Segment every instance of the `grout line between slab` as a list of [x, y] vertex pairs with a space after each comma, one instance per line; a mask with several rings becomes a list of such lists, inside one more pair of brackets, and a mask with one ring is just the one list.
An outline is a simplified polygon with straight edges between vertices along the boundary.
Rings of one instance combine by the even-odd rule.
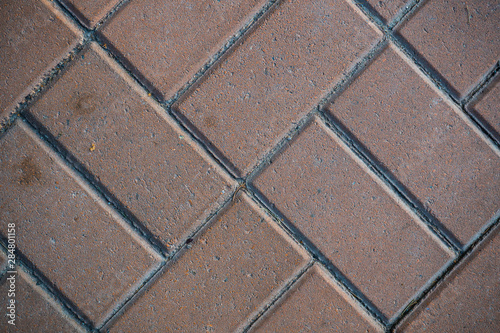
[[289, 290], [293, 288], [303, 275], [312, 268], [315, 260], [311, 259], [305, 263], [303, 267], [302, 267], [283, 284], [274, 295], [271, 295], [271, 298], [247, 318], [247, 319], [240, 327], [235, 330], [235, 333], [247, 333], [267, 311], [271, 309]]
[[[21, 267], [40, 289], [44, 291], [47, 295], [51, 297], [54, 303], [52, 304], [57, 304], [59, 310], [73, 320], [75, 324], [79, 326], [84, 330], [88, 332], [95, 332], [91, 322], [72, 301], [65, 297], [63, 293], [59, 291], [41, 271], [16, 247], [16, 266]], [[7, 252], [7, 240], [0, 236], [0, 247], [2, 251]]]
[[393, 332], [396, 327], [400, 323], [418, 307], [432, 291], [436, 289], [440, 283], [444, 281], [451, 274], [454, 269], [470, 256], [473, 252], [485, 239], [488, 235], [492, 233], [495, 228], [500, 227], [500, 210], [489, 224], [488, 224], [466, 245], [464, 249], [455, 259], [451, 260], [441, 269], [439, 274], [436, 275], [434, 280], [411, 301], [404, 309], [400, 311], [398, 315], [393, 317], [388, 324], [387, 329], [388, 332]]

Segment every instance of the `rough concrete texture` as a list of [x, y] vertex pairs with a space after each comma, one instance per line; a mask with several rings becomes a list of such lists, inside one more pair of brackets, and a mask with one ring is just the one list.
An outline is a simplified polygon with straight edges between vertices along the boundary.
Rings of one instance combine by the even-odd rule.
[[[498, 234], [500, 219], [499, 0], [101, 0], [0, 0], [0, 223], [0, 298], [4, 304], [9, 298], [5, 257], [15, 241], [18, 332], [261, 332], [498, 332], [499, 308]], [[0, 332], [11, 330], [3, 304], [0, 310]]]
[[254, 326], [251, 332], [375, 332], [376, 328], [371, 325], [353, 309], [349, 302], [340, 295], [333, 287], [328, 276], [320, 269], [316, 266], [308, 272], [296, 283], [294, 287], [280, 303], [274, 306], [262, 320]]
[[168, 246], [175, 244], [193, 226], [200, 215], [229, 188], [220, 175], [194, 151], [180, 133], [175, 132], [163, 118], [130, 87], [100, 56], [90, 49], [83, 52], [62, 77], [30, 111], [57, 139], [72, 154], [115, 196], [162, 242]]
[[0, 57], [0, 116], [4, 117], [8, 113], [12, 112], [16, 103], [21, 101], [27, 95], [43, 73], [57, 62], [67, 52], [76, 45], [77, 36], [41, 1], [31, 0], [24, 1], [4, 0], [0, 5]]
[[411, 191], [426, 208], [432, 214], [464, 244], [490, 220], [498, 210], [500, 205], [500, 172], [500, 158], [476, 133], [473, 129], [460, 118], [456, 111], [421, 78], [412, 69], [392, 48], [387, 48], [373, 63], [347, 90], [328, 107], [329, 111], [361, 141], [403, 185]]
[[401, 35], [424, 57], [457, 92], [457, 96], [464, 96], [498, 61], [500, 57], [500, 40], [498, 36], [498, 23], [500, 19], [500, 6], [497, 1], [434, 0], [426, 2], [416, 13], [414, 17], [405, 24], [400, 30]]
[[146, 293], [137, 300], [132, 308], [124, 314], [113, 328], [112, 332], [137, 331], [161, 331], [165, 329], [175, 332], [231, 332], [272, 293], [288, 278], [305, 264], [306, 258], [284, 239], [265, 218], [249, 206], [247, 197], [237, 199], [219, 218], [190, 245], [185, 254], [173, 262]]
[[[369, 177], [315, 121], [254, 181], [255, 187], [309, 239], [341, 270], [343, 274], [367, 295], [384, 313], [387, 317], [391, 317], [449, 258], [423, 231], [412, 218], [395, 203], [374, 180]], [[392, 277], [388, 282], [387, 276]]]
[[3, 137], [0, 149], [0, 180], [2, 195], [0, 214], [0, 227], [7, 232], [7, 223], [16, 223], [16, 243], [19, 250], [34, 264], [71, 300], [94, 322], [98, 322], [134, 284], [140, 280], [155, 263], [156, 258], [139, 244], [104, 210], [48, 155], [20, 128], [16, 126]]
[[140, 72], [145, 78], [158, 92], [159, 97], [163, 99], [170, 99], [179, 88], [189, 80], [209, 58], [211, 54], [215, 53], [239, 28], [253, 12], [257, 11], [264, 1], [260, 0], [226, 0], [216, 1], [206, 0], [202, 1], [196, 0], [183, 1], [139, 0], [131, 3], [118, 13], [117, 17], [103, 30], [103, 34], [122, 55], [132, 71]]
[[310, 5], [307, 1], [296, 0], [284, 2], [230, 54], [202, 84], [180, 104], [179, 109], [229, 160], [243, 175], [297, 120], [310, 110], [318, 101], [349, 68], [377, 39], [377, 33], [346, 3], [339, 0], [327, 0], [317, 1]]

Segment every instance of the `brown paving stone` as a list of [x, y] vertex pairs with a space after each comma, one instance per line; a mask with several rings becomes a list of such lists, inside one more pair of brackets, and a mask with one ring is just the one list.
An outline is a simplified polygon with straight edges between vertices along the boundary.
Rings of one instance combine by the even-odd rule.
[[431, 213], [463, 243], [467, 243], [472, 236], [491, 218], [500, 207], [500, 172], [500, 158], [494, 152], [457, 114], [439, 95], [428, 86], [392, 48], [387, 48], [350, 87], [337, 98], [329, 108], [330, 112], [346, 126], [385, 166], [392, 173], [429, 209]]
[[450, 257], [429, 237], [423, 231], [412, 218], [391, 199], [388, 195], [325, 131], [319, 124], [313, 122], [298, 137], [254, 182], [256, 186], [279, 211], [326, 255], [336, 267], [388, 317], [394, 314]]
[[[14, 274], [15, 278], [15, 294], [13, 298], [9, 297], [10, 281], [5, 278], [13, 276], [9, 273], [1, 279], [0, 286], [0, 302], [2, 309], [2, 316], [0, 322], [0, 332], [12, 332], [80, 332], [81, 330], [71, 322], [69, 318], [54, 308], [53, 301], [49, 301], [48, 298], [40, 293], [39, 288], [33, 286], [33, 282], [27, 280], [26, 274]], [[6, 308], [11, 298], [15, 300], [15, 327], [7, 322], [12, 319], [5, 316], [7, 312]]]
[[237, 197], [236, 201], [199, 237], [185, 253], [172, 264], [144, 295], [138, 298], [111, 329], [112, 332], [148, 331], [153, 332], [231, 332], [277, 288], [295, 272], [305, 264], [305, 258], [276, 231], [249, 203], [249, 199]]
[[72, 11], [81, 21], [84, 24], [90, 29], [111, 10], [115, 5], [119, 3], [119, 0], [62, 0], [66, 7]]
[[472, 109], [480, 115], [496, 132], [497, 136], [500, 141], [500, 75], [497, 74], [495, 81], [491, 83], [487, 90], [478, 100], [473, 103]]
[[270, 310], [265, 317], [252, 328], [251, 332], [292, 332], [296, 333], [311, 332], [376, 332], [375, 328], [368, 323], [339, 293], [331, 282], [327, 282], [328, 276], [318, 268], [315, 265], [310, 271], [306, 273], [276, 306]]
[[370, 5], [376, 10], [377, 10], [382, 17], [388, 22], [403, 8], [405, 4], [409, 2], [409, 0], [367, 0]]
[[338, 0], [323, 0], [313, 2], [300, 0], [296, 1], [285, 1], [269, 16], [262, 23], [227, 59], [223, 60], [216, 70], [184, 101], [180, 104], [179, 109], [229, 160], [240, 171], [245, 172], [293, 123], [310, 110], [320, 96], [326, 93], [355, 60], [375, 41], [377, 34], [346, 2]]
[[72, 178], [17, 125], [8, 131], [1, 139], [0, 153], [0, 232], [3, 238], [8, 223], [16, 223], [16, 237], [18, 248], [49, 279], [94, 322], [98, 322], [116, 303], [134, 285], [155, 265], [155, 257], [136, 241], [100, 207], [90, 197]]
[[472, 1], [454, 0], [435, 0], [426, 2], [410, 20], [404, 25], [400, 31], [403, 37], [411, 43], [424, 57], [458, 92], [460, 96], [464, 96], [497, 61], [500, 57], [500, 40], [499, 35], [500, 7], [497, 0]]
[[173, 244], [191, 228], [200, 216], [228, 188], [222, 177], [177, 133], [91, 48], [85, 51], [82, 56], [42, 98], [30, 111], [91, 172], [148, 228], [167, 245]]
[[167, 99], [171, 98], [173, 94], [195, 74], [208, 59], [210, 55], [214, 54], [224, 43], [264, 2], [264, 0], [192, 0], [184, 1], [138, 0], [130, 3], [114, 17], [110, 24], [103, 29], [103, 34], [124, 57]]
[[497, 226], [496, 235], [490, 238], [481, 249], [475, 251], [472, 259], [462, 263], [459, 269], [451, 275], [423, 305], [413, 318], [399, 328], [398, 332], [482, 332], [489, 333], [500, 332], [500, 265], [498, 265], [500, 256], [500, 237], [499, 230]]
[[10, 109], [26, 94], [40, 75], [54, 65], [57, 60], [76, 45], [77, 36], [52, 12], [44, 5], [43, 1], [28, 0], [24, 1], [4, 0], [0, 5], [0, 56], [0, 116], [6, 116], [7, 112], [14, 111]]

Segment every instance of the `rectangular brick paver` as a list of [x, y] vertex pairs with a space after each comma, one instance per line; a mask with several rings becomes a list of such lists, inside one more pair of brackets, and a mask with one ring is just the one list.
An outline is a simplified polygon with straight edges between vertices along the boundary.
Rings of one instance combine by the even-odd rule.
[[94, 201], [75, 181], [17, 125], [0, 139], [0, 204], [0, 233], [4, 238], [8, 223], [16, 223], [16, 243], [19, 249], [39, 269], [72, 301], [95, 323], [99, 322], [135, 284], [157, 264], [158, 257], [154, 255], [137, 242]]
[[373, 63], [328, 109], [343, 125], [347, 127], [404, 186], [408, 188], [429, 211], [464, 244], [486, 223], [493, 217], [500, 207], [500, 172], [500, 158], [458, 115], [447, 102], [422, 80], [412, 69], [392, 48], [387, 48]]
[[399, 327], [398, 332], [486, 332], [500, 332], [500, 268], [498, 264], [500, 255], [500, 240], [499, 227], [479, 249], [475, 250], [470, 259], [465, 262], [435, 291], [429, 297], [411, 319]]
[[64, 75], [30, 111], [58, 140], [65, 147], [114, 195], [163, 243], [170, 246], [174, 244], [187, 233], [197, 220], [229, 187], [225, 181], [188, 143], [181, 134], [177, 132], [148, 104], [91, 48], [85, 51]]
[[27, 94], [36, 82], [37, 78], [57, 62], [62, 56], [76, 45], [77, 35], [72, 31], [45, 5], [45, 1], [29, 0], [22, 1], [4, 0], [0, 5], [0, 57], [0, 115], [3, 119], [7, 112], [12, 112], [13, 104], [22, 100], [22, 94]]
[[313, 122], [279, 157], [254, 180], [255, 187], [279, 210], [311, 241], [315, 244], [321, 252], [389, 318], [450, 258], [430, 237], [429, 238], [411, 217], [392, 200], [374, 180], [370, 178], [326, 132], [320, 124]]
[[[10, 289], [10, 280], [6, 277], [12, 277], [12, 274], [5, 275], [0, 281], [0, 304], [2, 304], [2, 316], [0, 322], [0, 331], [5, 333], [24, 332], [54, 332], [54, 331], [71, 333], [76, 332], [83, 332], [67, 315], [62, 313], [54, 307], [54, 302], [36, 286], [36, 282], [30, 280], [28, 276], [18, 268], [18, 274], [15, 274], [14, 284], [15, 288]], [[10, 311], [6, 309], [11, 299], [15, 300], [15, 325], [11, 325], [6, 321], [12, 318], [5, 316]], [[15, 290], [15, 296], [11, 298], [9, 296], [9, 290]]]
[[199, 69], [240, 27], [263, 4], [265, 0], [223, 0], [219, 1], [205, 0], [171, 1], [153, 0], [133, 1], [120, 11], [116, 16], [103, 30], [103, 34], [124, 57], [134, 71], [138, 70], [153, 87], [158, 90], [161, 98], [167, 100], [195, 74]]
[[165, 271], [144, 295], [139, 298], [111, 329], [111, 332], [137, 331], [206, 332], [231, 332], [277, 288], [296, 271], [305, 265], [305, 257], [290, 244], [270, 225], [268, 221], [250, 206], [247, 198], [243, 196], [238, 198], [205, 232], [196, 239], [190, 248]]
[[493, 67], [500, 57], [500, 39], [498, 35], [500, 16], [500, 11], [497, 0], [470, 1], [452, 0], [433, 0], [425, 3], [410, 20], [405, 23], [400, 30], [401, 35], [446, 79], [457, 92], [459, 96], [463, 96]]
[[367, 0], [370, 5], [388, 22], [403, 8], [405, 4], [411, 1], [409, 0]]
[[243, 175], [298, 119], [310, 110], [341, 76], [377, 40], [377, 34], [344, 0], [323, 0], [314, 2], [295, 0], [283, 2], [236, 48], [228, 58], [222, 61], [213, 73], [177, 107], [224, 155]]
[[275, 305], [261, 321], [255, 325], [250, 332], [362, 332], [376, 332], [376, 328], [372, 326], [341, 296], [332, 283], [328, 281], [329, 277], [318, 266], [313, 266], [296, 284], [277, 305]]

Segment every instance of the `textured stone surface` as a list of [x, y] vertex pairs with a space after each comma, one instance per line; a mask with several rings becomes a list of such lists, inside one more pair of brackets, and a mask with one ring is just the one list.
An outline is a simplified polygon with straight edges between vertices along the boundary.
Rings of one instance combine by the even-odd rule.
[[20, 251], [72, 301], [94, 322], [98, 322], [132, 286], [140, 280], [155, 263], [155, 257], [140, 245], [100, 207], [61, 168], [55, 161], [35, 144], [22, 129], [15, 126], [0, 139], [0, 234], [4, 237], [8, 222], [16, 223], [16, 243]]
[[295, 226], [325, 254], [332, 262], [355, 285], [389, 318], [448, 260], [447, 254], [432, 241], [409, 215], [394, 202], [383, 190], [317, 123], [313, 122], [253, 183], [290, 221]]
[[409, 0], [368, 0], [368, 3], [389, 23], [393, 17], [403, 8], [405, 4], [409, 2]]
[[397, 332], [500, 332], [500, 267], [498, 263], [500, 255], [500, 237], [498, 226], [494, 235], [475, 252], [470, 260], [461, 264], [457, 272], [451, 274], [439, 288], [435, 291], [411, 320], [399, 328]]
[[0, 272], [1, 274], [6, 267], [7, 263], [7, 257], [1, 250], [0, 252]]
[[393, 174], [408, 188], [431, 213], [463, 243], [467, 242], [495, 213], [500, 207], [500, 172], [500, 158], [494, 152], [457, 114], [452, 108], [421, 79], [390, 47], [329, 107], [329, 111], [345, 125], [385, 166]]
[[495, 80], [490, 84], [488, 88], [479, 99], [473, 104], [472, 109], [484, 119], [487, 123], [496, 133], [496, 137], [500, 142], [500, 75], [497, 74]]
[[148, 228], [163, 242], [168, 245], [173, 244], [193, 226], [200, 215], [228, 188], [220, 175], [194, 151], [192, 147], [162, 118], [110, 68], [106, 62], [92, 50], [87, 50], [42, 99], [30, 110], [77, 159], [100, 180], [109, 191], [114, 195]]
[[291, 127], [293, 123], [310, 110], [341, 76], [376, 40], [377, 35], [346, 2], [338, 0], [304, 1], [283, 1], [260, 25], [227, 59], [223, 60], [216, 70], [184, 101], [180, 104], [179, 109], [229, 160], [239, 171], [244, 172]]
[[206, 230], [178, 260], [171, 265], [146, 293], [139, 298], [111, 329], [112, 332], [133, 331], [163, 331], [167, 329], [173, 332], [231, 332], [277, 288], [297, 270], [304, 266], [305, 260], [259, 213], [249, 206], [245, 197], [238, 197], [235, 203]]
[[[49, 302], [45, 295], [41, 295], [37, 287], [33, 287], [34, 282], [28, 282], [25, 274], [19, 274], [15, 275], [15, 287], [11, 289], [9, 281], [5, 278], [13, 276], [9, 273], [0, 280], [0, 304], [2, 304], [2, 316], [0, 322], [0, 330], [5, 333], [16, 332], [77, 332], [81, 331], [74, 324], [70, 322], [68, 317], [55, 309], [53, 304]], [[8, 323], [11, 318], [6, 317], [7, 312], [6, 308], [11, 299], [15, 300], [15, 326]], [[9, 289], [15, 290], [13, 298], [9, 297]]]
[[76, 36], [45, 6], [43, 2], [34, 0], [19, 1], [11, 0], [3, 0], [0, 5], [0, 53], [0, 117], [6, 116], [8, 112], [12, 112], [13, 103], [19, 102], [23, 94], [27, 94], [40, 75], [54, 65], [56, 60], [69, 51], [76, 41]]
[[401, 28], [400, 32], [404, 38], [410, 42], [416, 49], [457, 91], [459, 96], [465, 95], [500, 58], [500, 38], [498, 38], [498, 23], [500, 19], [500, 6], [497, 0], [472, 1], [454, 0], [435, 0], [426, 2], [410, 20]]
[[115, 5], [119, 3], [119, 0], [62, 0], [65, 6], [75, 14], [81, 22], [89, 28], [91, 28], [111, 10]]
[[376, 332], [375, 328], [370, 325], [339, 293], [328, 279], [325, 273], [314, 265], [296, 284], [284, 297], [279, 304], [275, 305], [253, 328], [250, 332], [295, 332], [299, 333], [308, 332]]
[[160, 92], [161, 97], [168, 99], [199, 70], [203, 63], [223, 45], [238, 29], [264, 2], [263, 0], [189, 0], [185, 1], [139, 0], [130, 3], [114, 17], [110, 24], [103, 29], [103, 34], [134, 68], [140, 71], [143, 76]]

